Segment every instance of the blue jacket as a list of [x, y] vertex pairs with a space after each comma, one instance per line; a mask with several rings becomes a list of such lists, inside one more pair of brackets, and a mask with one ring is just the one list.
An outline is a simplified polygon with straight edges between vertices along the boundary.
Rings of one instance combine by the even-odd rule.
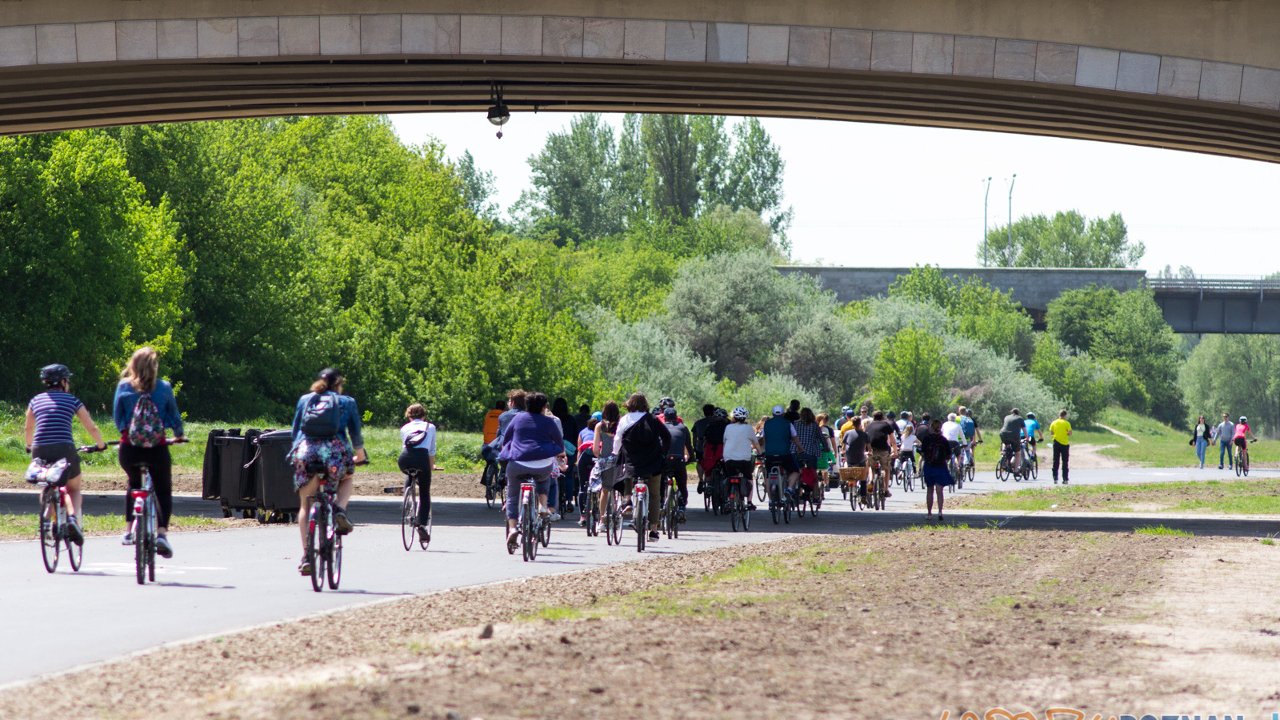
[[562, 432], [558, 423], [552, 418], [540, 414], [536, 415], [528, 412], [520, 412], [509, 424], [503, 437], [502, 449], [498, 459], [509, 461], [535, 461], [555, 457], [564, 452]]
[[[157, 380], [156, 385], [150, 395], [166, 428], [171, 429], [176, 437], [184, 436], [184, 426], [176, 404], [176, 400], [170, 383], [164, 380]], [[127, 381], [122, 381], [117, 385], [113, 405], [113, 419], [118, 431], [124, 433], [127, 429], [134, 409], [141, 394]]]
[[[355, 399], [345, 395], [339, 395], [339, 406], [340, 414], [338, 435], [350, 449], [357, 450], [363, 447], [361, 417]], [[295, 448], [303, 437], [300, 429], [304, 410], [309, 401], [316, 393], [307, 393], [300, 397], [297, 403], [292, 424], [292, 434], [293, 444]]]

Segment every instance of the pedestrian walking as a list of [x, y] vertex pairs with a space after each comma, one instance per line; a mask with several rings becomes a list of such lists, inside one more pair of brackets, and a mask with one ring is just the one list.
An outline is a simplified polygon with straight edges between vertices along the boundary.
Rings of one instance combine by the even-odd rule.
[[1220, 448], [1219, 464], [1218, 470], [1224, 469], [1223, 460], [1225, 456], [1227, 468], [1233, 468], [1233, 460], [1231, 448], [1235, 430], [1235, 426], [1227, 412], [1222, 412], [1222, 422], [1217, 425], [1214, 430], [1212, 442], [1216, 442]]
[[1059, 479], [1059, 469], [1061, 465], [1062, 485], [1069, 484], [1069, 443], [1072, 430], [1071, 425], [1067, 419], [1068, 412], [1064, 409], [1059, 412], [1058, 418], [1049, 427], [1053, 445], [1052, 452], [1052, 473], [1055, 485]]
[[1189, 445], [1194, 445], [1199, 464], [1199, 468], [1203, 469], [1205, 464], [1206, 450], [1212, 439], [1211, 435], [1212, 429], [1208, 424], [1204, 415], [1200, 415], [1193, 429], [1193, 433]]

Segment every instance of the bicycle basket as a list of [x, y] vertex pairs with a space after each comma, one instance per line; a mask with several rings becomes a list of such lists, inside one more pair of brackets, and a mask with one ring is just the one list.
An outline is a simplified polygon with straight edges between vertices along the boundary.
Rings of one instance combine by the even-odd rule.
[[67, 458], [61, 458], [55, 461], [36, 458], [29, 465], [24, 476], [27, 482], [33, 484], [46, 483], [50, 485], [58, 485], [62, 483], [63, 475], [69, 464]]

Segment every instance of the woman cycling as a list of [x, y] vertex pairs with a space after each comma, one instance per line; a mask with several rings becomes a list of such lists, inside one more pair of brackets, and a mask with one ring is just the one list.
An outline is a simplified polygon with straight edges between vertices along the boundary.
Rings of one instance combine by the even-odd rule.
[[902, 430], [902, 436], [899, 447], [899, 456], [897, 461], [899, 466], [905, 468], [909, 461], [913, 470], [916, 466], [915, 457], [915, 450], [919, 443], [913, 425], [907, 424]]
[[66, 459], [67, 467], [63, 474], [63, 482], [72, 501], [73, 513], [68, 519], [72, 541], [83, 545], [84, 538], [79, 522], [82, 506], [80, 461], [72, 432], [72, 417], [77, 418], [95, 441], [97, 448], [102, 449], [106, 447], [100, 432], [83, 403], [69, 392], [70, 371], [64, 364], [52, 364], [41, 369], [40, 376], [47, 390], [33, 397], [27, 407], [25, 419], [25, 444], [33, 458], [51, 463]]
[[[184, 436], [183, 424], [170, 383], [158, 377], [158, 354], [152, 347], [142, 347], [133, 353], [126, 366], [116, 389], [113, 406], [113, 421], [121, 434], [118, 459], [128, 478], [129, 489], [141, 489], [142, 471], [139, 465], [145, 465], [149, 470], [159, 510], [157, 529], [156, 552], [164, 558], [172, 558], [172, 548], [167, 539], [167, 529], [172, 510], [172, 462], [168, 446], [163, 440], [165, 428], [172, 429], [176, 440]], [[134, 435], [147, 412], [158, 413], [159, 427], [150, 426], [154, 420], [147, 420], [144, 428], [158, 433], [157, 442], [148, 447], [133, 443], [129, 436]], [[132, 525], [133, 505], [126, 493], [125, 518], [127, 527]], [[122, 543], [132, 545], [133, 535], [126, 531]], [[148, 404], [139, 407], [145, 397]]]
[[810, 408], [805, 407], [799, 410], [799, 419], [795, 424], [800, 451], [796, 454], [797, 463], [801, 469], [800, 479], [811, 492], [819, 492], [817, 485], [817, 470], [820, 458], [832, 449], [827, 436]]
[[428, 524], [431, 508], [431, 477], [436, 455], [436, 427], [426, 419], [428, 415], [423, 405], [414, 402], [407, 409], [405, 415], [407, 422], [400, 429], [403, 446], [398, 462], [399, 469], [407, 475], [416, 472], [418, 489], [420, 499], [418, 515], [418, 535], [422, 542], [429, 543], [431, 538]]
[[293, 446], [287, 457], [294, 467], [294, 485], [300, 497], [299, 528], [304, 557], [299, 566], [300, 575], [310, 575], [311, 568], [305, 557], [306, 539], [310, 506], [322, 479], [329, 485], [336, 479], [338, 484], [334, 520], [335, 527], [340, 534], [348, 534], [353, 527], [345, 511], [352, 492], [354, 464], [366, 460], [362, 436], [360, 414], [354, 399], [343, 394], [345, 379], [337, 369], [327, 368], [319, 373], [309, 392], [299, 397], [292, 425]]
[[528, 394], [525, 401], [526, 409], [512, 419], [504, 435], [499, 459], [507, 462], [506, 514], [508, 551], [513, 552], [519, 541], [516, 525], [519, 517], [520, 487], [522, 479], [533, 479], [537, 498], [538, 512], [545, 516], [551, 515], [546, 506], [552, 469], [564, 451], [560, 424], [552, 417], [544, 414], [548, 400], [545, 394], [536, 392]]
[[616, 401], [610, 400], [603, 407], [600, 422], [596, 425], [592, 448], [592, 453], [596, 460], [592, 472], [592, 483], [598, 481], [601, 486], [601, 519], [597, 523], [597, 532], [603, 529], [603, 512], [613, 500], [613, 493], [621, 491], [620, 484], [617, 480], [617, 459], [616, 434], [621, 417], [620, 408]]

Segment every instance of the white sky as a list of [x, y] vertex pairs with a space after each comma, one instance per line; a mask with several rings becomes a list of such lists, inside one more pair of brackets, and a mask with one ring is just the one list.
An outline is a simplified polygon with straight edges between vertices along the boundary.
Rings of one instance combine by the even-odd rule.
[[[790, 234], [793, 261], [860, 266], [907, 266], [926, 263], [956, 267], [977, 266], [976, 250], [983, 233], [984, 179], [992, 176], [988, 216], [990, 226], [1005, 224], [1008, 213], [1008, 178], [1016, 172], [1012, 216], [1076, 209], [1088, 217], [1122, 213], [1132, 238], [1147, 244], [1141, 267], [1153, 274], [1167, 265], [1189, 265], [1200, 275], [1265, 275], [1280, 270], [1280, 165], [1123, 145], [1006, 134], [811, 120], [763, 119], [785, 162], [784, 201], [796, 210]], [[469, 148], [479, 167], [496, 175], [498, 206], [505, 211], [529, 185], [528, 158], [540, 150], [548, 134], [567, 127], [571, 115], [515, 113], [499, 141], [482, 114], [411, 114], [391, 116], [402, 141], [419, 144], [434, 135], [455, 159]], [[607, 116], [619, 128], [622, 116]]]

